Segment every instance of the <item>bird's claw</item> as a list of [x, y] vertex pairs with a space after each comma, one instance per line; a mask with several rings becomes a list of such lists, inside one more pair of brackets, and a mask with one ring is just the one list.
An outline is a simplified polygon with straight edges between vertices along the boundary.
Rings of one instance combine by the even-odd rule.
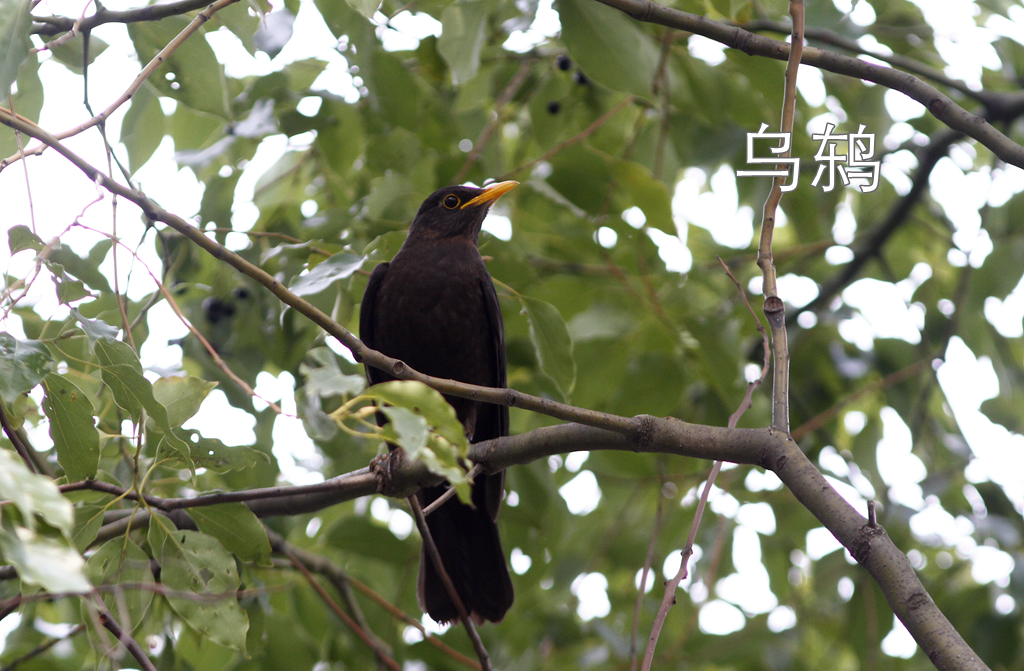
[[404, 459], [404, 451], [400, 449], [395, 449], [386, 454], [377, 456], [372, 459], [369, 465], [370, 471], [376, 475], [378, 480], [377, 489], [378, 493], [383, 495], [390, 496], [394, 494], [395, 488], [394, 476], [399, 470]]

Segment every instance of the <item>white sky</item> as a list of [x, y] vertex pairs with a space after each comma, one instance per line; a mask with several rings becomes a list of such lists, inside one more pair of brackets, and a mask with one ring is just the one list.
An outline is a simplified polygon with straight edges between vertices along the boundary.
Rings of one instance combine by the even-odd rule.
[[[0, 188], [9, 222], [31, 221], [25, 182], [30, 184], [35, 227], [43, 239], [58, 237], [81, 254], [100, 239], [97, 234], [69, 227], [79, 217], [82, 224], [107, 232], [111, 221], [111, 199], [52, 151], [0, 172]], [[981, 402], [1000, 393], [990, 360], [976, 357], [960, 339], [954, 338], [938, 371], [939, 383], [975, 457], [966, 474], [971, 483], [998, 482], [1020, 512], [1024, 510], [1024, 438], [992, 423], [978, 410]], [[724, 491], [712, 498], [713, 512], [735, 518], [734, 563], [738, 572], [720, 581], [714, 599], [700, 583], [682, 585], [697, 602], [705, 602], [700, 618], [701, 630], [722, 635], [744, 626], [746, 616], [767, 612], [773, 632], [796, 625], [794, 611], [777, 603], [760, 560], [759, 536], [774, 534], [775, 520], [767, 504], [741, 504]], [[1014, 561], [996, 548], [975, 546], [969, 521], [946, 514], [933, 497], [922, 497], [923, 464], [911, 452], [910, 432], [895, 410], [883, 410], [884, 436], [878, 447], [882, 478], [894, 499], [917, 510], [911, 528], [919, 539], [935, 539], [974, 561], [976, 580], [1004, 585]], [[975, 168], [973, 147], [964, 142], [939, 163], [931, 177], [931, 192], [956, 229], [950, 263], [978, 267], [993, 248], [977, 211], [986, 204], [997, 207], [1024, 188], [1024, 172], [1015, 168]], [[679, 236], [649, 231], [669, 269], [687, 273], [693, 261], [685, 242], [688, 223], [708, 229], [719, 244], [747, 249], [755, 232], [755, 211], [738, 203], [735, 174], [726, 165], [709, 174], [695, 167], [685, 170], [672, 202]], [[914, 301], [914, 291], [929, 279], [932, 270], [923, 264], [899, 284], [860, 279], [844, 291], [841, 299], [856, 311], [840, 325], [840, 336], [863, 350], [872, 350], [875, 337], [891, 337], [916, 343], [927, 319], [942, 319]], [[253, 58], [227, 30], [209, 35], [208, 40], [232, 77], [272, 72], [293, 61], [313, 57], [329, 63], [314, 86], [356, 101], [362, 81], [347, 74], [347, 63], [309, 0], [303, 0], [290, 42], [273, 61], [262, 53]], [[937, 47], [951, 65], [946, 72], [979, 87], [982, 68], [999, 68], [991, 42], [999, 34], [1024, 43], [1024, 9], [1011, 7], [1009, 19], [991, 19], [984, 28], [975, 26], [976, 3], [964, 0], [936, 3], [918, 2], [935, 31]], [[266, 399], [283, 403], [288, 416], [277, 419], [275, 454], [287, 479], [298, 484], [318, 481], [321, 459], [296, 420], [292, 392], [295, 382], [287, 373], [276, 378], [263, 373], [256, 391]], [[178, 170], [173, 160], [173, 142], [166, 137], [152, 159], [136, 174], [142, 188], [165, 207], [186, 218], [198, 211], [202, 188], [189, 169]], [[104, 25], [93, 32], [111, 45], [93, 64], [90, 95], [94, 108], [103, 108], [126, 88], [140, 68], [122, 25]], [[47, 95], [39, 124], [52, 132], [70, 128], [89, 118], [81, 103], [81, 78], [47, 59], [39, 69]], [[259, 214], [250, 200], [256, 180], [286, 151], [310, 143], [313, 136], [267, 136], [239, 179], [233, 225], [246, 230]], [[220, 392], [214, 392], [189, 425], [231, 443], [251, 443], [251, 417], [230, 407]], [[808, 122], [806, 133], [821, 133], [828, 122], [844, 131], [853, 125], [835, 98], [827, 98], [820, 71], [802, 67], [798, 90], [808, 103], [829, 110]], [[413, 49], [421, 37], [440, 34], [441, 24], [423, 14], [402, 13], [388, 24], [378, 13], [378, 31], [387, 49]], [[602, 494], [593, 473], [580, 469], [586, 456], [552, 460], [552, 469], [565, 468], [577, 476], [560, 490], [572, 513], [584, 516], [596, 507]], [[861, 511], [874, 492], [865, 477], [831, 448], [825, 448], [820, 464], [836, 488]], [[990, 297], [985, 316], [1006, 338], [1024, 336], [1024, 282], [1004, 301]], [[600, 574], [581, 575], [573, 585], [582, 619], [607, 615], [607, 580]], [[524, 52], [559, 32], [557, 12], [544, 0], [530, 31], [513, 33], [504, 47]], [[833, 231], [837, 243], [825, 257], [836, 266], [849, 261], [857, 222], [844, 202]], [[881, 173], [901, 194], [910, 188], [909, 174], [917, 165], [912, 153], [904, 151], [888, 156]], [[66, 315], [48, 280], [40, 276], [26, 302], [51, 319]], [[780, 278], [780, 293], [793, 306], [802, 306], [817, 296], [817, 286], [807, 278], [787, 274]], [[174, 369], [181, 352], [154, 336], [141, 354], [144, 366]], [[797, 577], [807, 557], [819, 558], [839, 547], [823, 528], [808, 535], [806, 553], [793, 559]], [[136, 207], [121, 202], [117, 209], [117, 234], [132, 245], [143, 233]], [[380, 499], [369, 511], [402, 538], [412, 531], [406, 515]], [[97, 134], [94, 130], [65, 143], [95, 166], [107, 165]], [[151, 331], [171, 340], [186, 331], [162, 303], [150, 313]], [[889, 90], [884, 102], [895, 120], [904, 122], [925, 113], [919, 104]], [[691, 54], [712, 64], [723, 60], [723, 46], [696, 36], [688, 41]], [[10, 260], [6, 245], [0, 245], [0, 266], [16, 278], [27, 275], [33, 261], [26, 252]], [[887, 655], [909, 656], [914, 642], [898, 625], [882, 644]], [[833, 0], [856, 23], [869, 26], [875, 15], [867, 1]], [[35, 13], [81, 14], [84, 0], [43, 0]], [[909, 123], [897, 123], [878, 146], [894, 147], [916, 135]], [[781, 487], [773, 474], [751, 473], [745, 483], [750, 492]], [[512, 567], [518, 574], [545, 562], [513, 549]], [[137, 268], [127, 292], [135, 300], [152, 290], [148, 281]], [[486, 227], [505, 240], [515, 233], [507, 217], [490, 218]], [[108, 138], [117, 139], [125, 105], [108, 120]], [[606, 248], [616, 245], [616, 233], [607, 227], [596, 234]], [[24, 338], [19, 319], [11, 316], [0, 328]], [[643, 225], [643, 213], [633, 207], [623, 218], [638, 228]], [[31, 434], [37, 446], [51, 445], [44, 425]], [[159, 260], [144, 246], [140, 261], [159, 269]], [[120, 10], [139, 4], [128, 0], [109, 0], [106, 7]], [[1004, 594], [996, 604], [1001, 610], [1014, 608], [1013, 598]], [[667, 579], [678, 565], [678, 553], [662, 569]], [[315, 114], [316, 98], [300, 105], [302, 113]], [[122, 288], [131, 262], [121, 254]], [[851, 412], [846, 423], [856, 433], [857, 415]], [[242, 236], [232, 236], [229, 244], [246, 244]], [[864, 47], [885, 50], [870, 39]], [[50, 197], [59, 184], [60, 198]], [[511, 491], [509, 505], [519, 497]]]

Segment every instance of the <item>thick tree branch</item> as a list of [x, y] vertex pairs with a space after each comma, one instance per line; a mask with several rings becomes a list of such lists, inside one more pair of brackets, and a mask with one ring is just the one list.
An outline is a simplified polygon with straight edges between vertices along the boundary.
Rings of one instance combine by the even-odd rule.
[[[914, 76], [903, 71], [871, 64], [859, 59], [812, 47], [803, 47], [801, 63], [839, 74], [876, 83], [904, 94], [925, 106], [933, 116], [951, 128], [977, 140], [1004, 161], [1024, 169], [1024, 148], [991, 125], [987, 119], [969, 112], [954, 102], [947, 96]], [[789, 60], [790, 44], [751, 33], [744, 29], [657, 4], [651, 0], [595, 0], [621, 11], [638, 20], [687, 31], [707, 37], [752, 56], [760, 56], [781, 60]], [[1024, 94], [997, 101], [992, 99], [990, 108], [993, 118], [1003, 119], [1020, 115], [1024, 109]]]
[[[988, 106], [990, 100], [994, 105], [1020, 99], [1020, 94], [1006, 94], [972, 90], [965, 82], [948, 77], [940, 70], [908, 57], [897, 54], [888, 55], [868, 50], [863, 47], [855, 40], [825, 28], [805, 27], [805, 37], [809, 40], [814, 40], [835, 46], [854, 53], [866, 55], [900, 69], [927, 78], [939, 84], [955, 90]], [[784, 23], [763, 19], [759, 19], [742, 24], [736, 23], [730, 24], [750, 32], [768, 31], [789, 35], [792, 29]]]
[[[81, 32], [88, 32], [96, 26], [108, 23], [130, 23], [144, 21], [153, 21], [190, 12], [208, 6], [210, 0], [182, 0], [178, 2], [151, 5], [129, 10], [118, 11], [108, 10], [100, 6], [96, 13], [82, 20], [78, 27]], [[70, 31], [75, 28], [76, 20], [68, 17], [58, 16], [43, 17], [32, 16], [33, 24], [31, 34], [52, 35], [62, 32]]]
[[[938, 669], [987, 669], [933, 602], [906, 558], [880, 527], [871, 527], [863, 516], [841, 497], [787, 435], [771, 429], [733, 429], [695, 425], [673, 418], [659, 418], [643, 415], [628, 420], [636, 428], [628, 435], [577, 424], [565, 424], [473, 444], [468, 457], [489, 472], [580, 449], [660, 453], [756, 465], [774, 471], [800, 502], [828, 529], [875, 578], [894, 611]], [[363, 470], [327, 481], [338, 490], [276, 499], [261, 498], [248, 504], [259, 517], [310, 512], [360, 496], [378, 492], [402, 499], [423, 485], [441, 481], [417, 461], [397, 460], [389, 466], [390, 476], [386, 483]], [[134, 526], [148, 523], [149, 513], [142, 510], [132, 517], [104, 526], [97, 540], [106, 540], [124, 532], [130, 518]]]

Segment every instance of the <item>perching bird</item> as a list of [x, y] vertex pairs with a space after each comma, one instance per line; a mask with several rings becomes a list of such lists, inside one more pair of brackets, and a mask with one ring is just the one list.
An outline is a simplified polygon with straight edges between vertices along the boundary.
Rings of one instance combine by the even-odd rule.
[[[391, 262], [378, 265], [372, 273], [363, 298], [360, 316], [360, 336], [365, 344], [425, 374], [488, 387], [506, 387], [506, 364], [502, 317], [495, 289], [477, 246], [481, 225], [492, 203], [519, 183], [509, 180], [482, 188], [459, 186], [438, 189], [423, 202], [411, 226], [406, 241]], [[503, 494], [503, 472], [477, 477], [472, 488], [473, 508], [453, 497], [427, 517], [428, 526], [446, 570], [466, 608], [475, 620], [501, 621], [513, 602], [513, 589], [495, 521]], [[508, 435], [508, 407], [446, 396], [464, 427], [468, 439], [473, 443]], [[458, 612], [425, 551], [421, 553], [417, 594], [421, 608], [439, 623], [459, 620]], [[417, 495], [424, 508], [448, 488], [447, 483], [422, 489]], [[383, 371], [367, 366], [367, 375], [372, 384], [394, 379]]]

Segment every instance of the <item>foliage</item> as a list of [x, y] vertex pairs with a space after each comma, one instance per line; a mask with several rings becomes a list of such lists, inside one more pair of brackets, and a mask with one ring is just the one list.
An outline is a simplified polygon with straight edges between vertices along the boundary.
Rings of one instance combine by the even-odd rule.
[[[761, 335], [717, 257], [723, 257], [743, 287], [757, 286], [756, 239], [728, 247], [720, 236], [727, 223], [758, 213], [771, 185], [767, 178], [731, 178], [746, 166], [746, 135], [779, 118], [784, 63], [730, 49], [711, 61], [693, 56], [708, 40], [634, 19], [594, 0], [558, 0], [562, 31], [520, 54], [502, 45], [532, 24], [539, 3], [492, 0], [382, 4], [287, 0], [264, 18], [240, 3], [224, 5], [179, 46], [122, 108], [116, 158], [134, 175], [169, 137], [179, 168], [193, 172], [204, 188], [198, 212], [176, 211], [354, 332], [368, 273], [396, 253], [422, 198], [443, 184], [496, 178], [522, 181], [495, 209], [513, 223], [509, 240], [482, 233], [481, 250], [497, 283], [505, 323], [509, 386], [527, 393], [625, 417], [644, 413], [723, 427], [744, 396], [747, 368], [762, 365]], [[263, 520], [239, 501], [163, 515], [124, 489], [167, 498], [285, 486], [279, 459], [301, 438], [274, 431], [287, 419], [249, 392], [268, 374], [296, 380], [293, 404], [317, 452], [303, 464], [329, 478], [364, 468], [380, 448], [364, 399], [387, 401], [396, 441], [433, 456], [432, 471], [456, 477], [467, 445], [435, 393], [407, 382], [364, 391], [360, 367], [310, 321], [173, 230], [144, 220], [134, 240], [109, 228], [85, 250], [46, 241], [27, 220], [8, 227], [10, 254], [35, 260], [39, 270], [6, 277], [0, 350], [0, 402], [12, 426], [0, 445], [0, 552], [0, 600], [0, 616], [21, 613], [0, 662], [35, 654], [18, 668], [107, 668], [113, 639], [101, 642], [87, 597], [45, 595], [97, 586], [108, 611], [168, 669], [371, 668], [375, 652], [340, 622], [275, 541], [330, 562], [334, 594], [399, 662], [421, 660], [430, 669], [462, 666], [338, 575], [341, 571], [414, 618], [418, 543], [399, 500], [371, 497]], [[951, 135], [933, 115], [894, 119], [886, 88], [826, 71], [821, 96], [807, 89], [797, 99], [794, 155], [803, 158], [799, 187], [784, 197], [773, 251], [790, 317], [791, 426], [802, 447], [848, 498], [879, 500], [879, 522], [910, 557], [935, 602], [991, 667], [1024, 669], [1021, 476], [970, 467], [983, 446], [956, 422], [935, 371], [950, 347], [963, 347], [990, 363], [1001, 392], [980, 407], [995, 423], [1021, 431], [1024, 340], [993, 325], [1024, 270], [1023, 195], [976, 201], [974, 237], [939, 188], [909, 190], [939, 166], [965, 185], [1012, 171], [979, 142]], [[598, 451], [567, 444], [568, 455], [509, 469], [500, 525], [505, 550], [514, 554], [516, 602], [506, 622], [480, 630], [496, 668], [628, 668], [639, 572], [650, 549], [656, 576], [684, 544], [698, 489], [711, 464], [677, 456]], [[700, 556], [666, 623], [654, 668], [929, 668], [922, 652], [904, 660], [881, 651], [895, 619], [880, 590], [843, 550], [817, 555], [811, 545], [822, 525], [768, 473], [745, 465], [725, 471], [697, 539]], [[1022, 137], [1017, 117], [934, 69], [953, 64], [916, 4], [858, 1], [877, 18], [861, 26], [829, 2], [807, 4], [811, 44], [843, 54], [854, 41], [927, 68], [932, 83], [969, 110], [978, 106], [1015, 141]], [[279, 53], [299, 11], [322, 16], [353, 76], [353, 102], [325, 89], [326, 59], [289, 61], [265, 76], [231, 77], [207, 37], [227, 30], [251, 55]], [[885, 176], [872, 193], [812, 187], [816, 146], [807, 127], [825, 119], [875, 134]], [[35, 121], [47, 94], [25, 40], [27, 1], [0, 11], [0, 84], [16, 81], [15, 111]], [[753, 27], [779, 39], [784, 2], [680, 2], [676, 8]], [[187, 424], [214, 390], [251, 419], [255, 441], [231, 445]], [[700, 610], [710, 602], [750, 604], [728, 587], [753, 570], [780, 606], [747, 611], [736, 631], [722, 636]], [[254, 187], [258, 216], [241, 244], [236, 186], [262, 142], [283, 133], [292, 143]], [[144, 64], [187, 27], [200, 7], [186, 14], [128, 22], [131, 44]], [[405, 52], [383, 49], [386, 20], [410, 9], [439, 21], [444, 30]], [[890, 431], [906, 424], [921, 471], [910, 495], [892, 491], [882, 475], [895, 450]], [[1003, 69], [982, 71], [983, 94], [1015, 93], [1024, 59], [1020, 43], [1000, 36], [992, 44]], [[156, 251], [164, 267], [131, 276], [149, 295], [115, 293], [109, 258], [128, 265], [137, 246]], [[871, 307], [896, 293], [916, 336], [866, 329]], [[171, 343], [146, 315], [170, 299], [197, 331]], [[986, 546], [1012, 557], [1017, 570], [979, 583], [975, 550]], [[607, 580], [608, 614], [578, 612], [584, 575]], [[169, 372], [141, 365], [142, 346], [181, 349], [181, 365]], [[760, 389], [739, 426], [760, 427], [771, 423], [770, 389]], [[65, 485], [89, 479], [98, 485], [58, 493], [49, 477], [28, 473], [10, 436], [29, 445], [36, 469]], [[36, 311], [22, 293], [50, 278], [62, 308]], [[90, 625], [65, 646], [41, 649], [53, 632], [35, 621]], [[82, 70], [82, 34], [55, 47], [51, 60]], [[639, 606], [640, 651], [661, 595], [660, 577]], [[553, 418], [512, 407], [513, 435], [554, 424]], [[596, 508], [580, 512], [569, 494], [591, 476], [600, 490]], [[927, 514], [963, 531], [958, 538], [914, 531]], [[807, 309], [790, 295], [808, 277], [820, 295]], [[975, 23], [1006, 18], [1003, 3], [981, 2]], [[470, 658], [474, 649], [456, 627], [439, 638]], [[36, 15], [31, 29], [49, 41], [63, 24]], [[21, 189], [21, 164], [0, 175], [5, 193]], [[19, 140], [3, 127], [0, 153], [15, 154]], [[693, 214], [717, 196], [710, 225]], [[106, 44], [91, 37], [89, 63]], [[103, 78], [102, 56], [88, 70]]]

